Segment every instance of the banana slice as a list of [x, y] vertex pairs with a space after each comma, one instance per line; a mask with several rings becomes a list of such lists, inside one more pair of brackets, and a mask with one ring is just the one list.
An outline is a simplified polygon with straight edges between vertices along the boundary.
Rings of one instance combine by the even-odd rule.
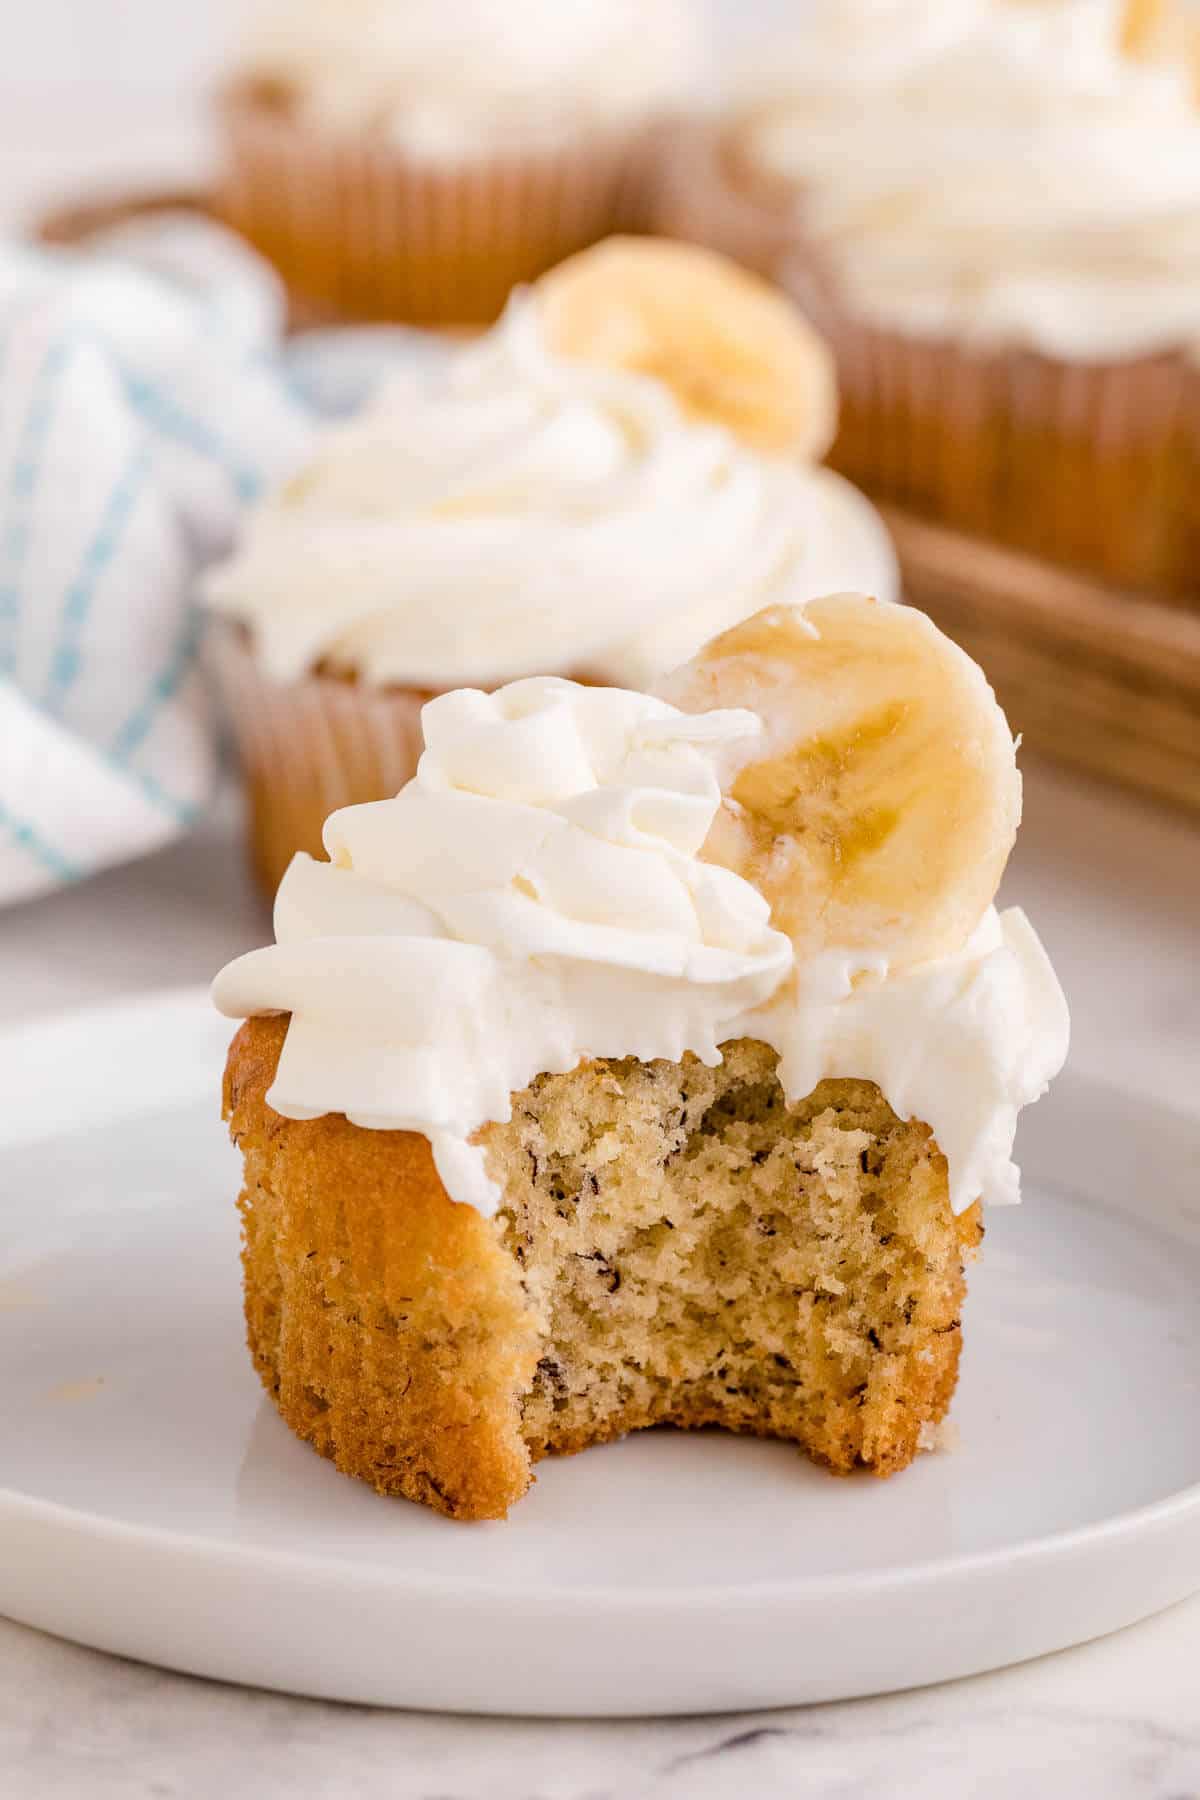
[[836, 377], [831, 352], [782, 293], [713, 251], [665, 240], [614, 237], [569, 259], [536, 283], [536, 291], [550, 348], [563, 357], [649, 374], [665, 382], [689, 417], [721, 423], [752, 447], [818, 461], [832, 443], [837, 423]]
[[1138, 57], [1152, 54], [1164, 37], [1170, 31], [1178, 10], [1178, 0], [1124, 0], [1119, 31], [1121, 49], [1127, 55]]
[[994, 896], [1020, 821], [1021, 789], [1012, 732], [980, 668], [921, 612], [844, 593], [797, 608], [769, 608], [715, 639], [662, 686], [664, 697], [688, 711], [745, 706], [762, 717], [766, 731], [751, 760], [724, 773], [725, 800], [701, 854], [748, 878], [769, 899], [775, 924], [792, 937], [801, 959], [831, 948], [887, 958], [897, 968], [950, 952], [965, 943]]
[[1182, 65], [1189, 77], [1193, 101], [1200, 105], [1200, 25], [1193, 7], [1182, 0], [1125, 0], [1120, 26], [1120, 42], [1123, 53], [1136, 60], [1174, 61]]

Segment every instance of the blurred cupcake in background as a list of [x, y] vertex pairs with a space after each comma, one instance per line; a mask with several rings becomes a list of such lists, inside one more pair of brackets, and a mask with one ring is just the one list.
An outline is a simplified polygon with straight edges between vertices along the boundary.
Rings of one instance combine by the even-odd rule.
[[226, 159], [218, 195], [221, 214], [274, 262], [302, 302], [332, 315], [432, 323], [492, 321], [511, 289], [613, 231], [643, 225], [659, 128], [689, 99], [701, 65], [699, 37], [687, 0], [518, 0], [277, 0], [263, 8], [220, 103]]
[[1167, 594], [1196, 594], [1198, 389], [1194, 361], [1200, 338], [1200, 120], [1192, 27], [1157, 0], [814, 0], [758, 81], [754, 100], [678, 156], [665, 186], [663, 228], [722, 247], [781, 280], [835, 347], [842, 393], [842, 429], [831, 460], [876, 496], [1124, 584]]
[[332, 809], [393, 794], [412, 775], [421, 747], [419, 709], [432, 693], [459, 686], [493, 687], [519, 677], [554, 673], [600, 684], [645, 687], [719, 631], [775, 600], [793, 602], [847, 587], [896, 598], [894, 552], [877, 513], [848, 482], [818, 465], [836, 427], [836, 394], [830, 353], [784, 295], [710, 252], [648, 239], [616, 239], [571, 259], [532, 289], [519, 291], [494, 329], [466, 346], [438, 347], [430, 369], [397, 375], [362, 416], [330, 429], [312, 462], [250, 515], [239, 550], [211, 579], [207, 598], [222, 618], [213, 647], [249, 785], [253, 863], [272, 892], [296, 849], [321, 855], [321, 824]]

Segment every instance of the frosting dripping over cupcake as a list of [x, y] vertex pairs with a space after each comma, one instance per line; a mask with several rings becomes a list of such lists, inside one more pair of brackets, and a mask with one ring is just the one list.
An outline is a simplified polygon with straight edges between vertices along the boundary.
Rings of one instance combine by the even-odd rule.
[[700, 855], [723, 799], [716, 769], [763, 732], [757, 715], [744, 711], [685, 713], [659, 699], [540, 677], [491, 693], [444, 694], [424, 708], [425, 752], [414, 780], [394, 799], [335, 812], [324, 831], [330, 863], [297, 856], [277, 893], [274, 945], [237, 959], [215, 981], [214, 1001], [230, 1017], [285, 1011], [292, 1016], [268, 1103], [287, 1118], [342, 1112], [357, 1125], [424, 1132], [448, 1193], [490, 1215], [500, 1201], [473, 1135], [487, 1122], [511, 1117], [511, 1097], [541, 1073], [565, 1072], [587, 1057], [719, 1061], [721, 1043], [747, 1035], [775, 1046], [789, 1102], [805, 1095], [826, 1075], [874, 1080], [898, 1113], [928, 1121], [949, 1161], [951, 1205], [1016, 1198], [1017, 1173], [1010, 1160], [1018, 1108], [1040, 1093], [1066, 1054], [1066, 1008], [1043, 949], [1021, 912], [988, 910], [968, 941], [944, 956], [890, 973], [886, 959], [829, 954], [798, 968], [792, 941], [772, 925], [769, 904], [747, 878]]

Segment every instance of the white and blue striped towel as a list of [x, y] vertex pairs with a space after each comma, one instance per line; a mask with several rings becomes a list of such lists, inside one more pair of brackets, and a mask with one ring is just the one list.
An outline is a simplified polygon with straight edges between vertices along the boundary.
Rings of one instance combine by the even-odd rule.
[[197, 567], [228, 546], [242, 505], [302, 457], [311, 437], [311, 413], [295, 399], [279, 350], [283, 297], [266, 266], [216, 226], [183, 218], [114, 234], [87, 255], [0, 245], [0, 905], [151, 850], [187, 827], [206, 800], [214, 777], [215, 749], [206, 691], [197, 660], [199, 625], [193, 599]]

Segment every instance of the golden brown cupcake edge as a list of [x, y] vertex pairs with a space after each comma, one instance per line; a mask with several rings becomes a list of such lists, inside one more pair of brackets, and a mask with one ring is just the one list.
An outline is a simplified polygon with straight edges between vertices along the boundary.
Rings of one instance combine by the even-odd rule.
[[538, 1457], [581, 1450], [647, 1424], [707, 1425], [792, 1440], [826, 1468], [892, 1474], [909, 1464], [949, 1405], [958, 1372], [965, 1258], [982, 1236], [977, 1206], [957, 1219], [950, 1211], [945, 1162], [925, 1125], [897, 1120], [872, 1083], [828, 1080], [796, 1107], [785, 1105], [770, 1049], [749, 1039], [727, 1044], [721, 1066], [607, 1060], [539, 1079], [514, 1099], [513, 1118], [480, 1134], [505, 1200], [494, 1221], [448, 1198], [422, 1135], [358, 1128], [338, 1114], [301, 1122], [280, 1117], [266, 1103], [288, 1022], [279, 1017], [248, 1020], [230, 1045], [223, 1111], [245, 1160], [243, 1269], [249, 1346], [261, 1379], [288, 1425], [346, 1473], [460, 1519], [500, 1518], [527, 1489]]

